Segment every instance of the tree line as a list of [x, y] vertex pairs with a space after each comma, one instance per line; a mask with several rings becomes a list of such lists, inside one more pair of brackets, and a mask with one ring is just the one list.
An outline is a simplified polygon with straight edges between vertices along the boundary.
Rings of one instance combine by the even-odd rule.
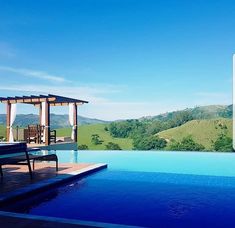
[[[157, 133], [171, 128], [178, 127], [192, 120], [197, 119], [197, 117], [205, 117], [205, 113], [200, 113], [195, 107], [194, 111], [187, 109], [186, 110], [168, 113], [165, 115], [160, 115], [156, 118], [146, 118], [134, 120], [129, 120], [113, 122], [105, 126], [104, 130], [108, 132], [112, 137], [117, 138], [129, 138], [133, 140], [133, 150], [163, 150], [186, 151], [204, 151], [205, 147], [201, 144], [195, 141], [191, 135], [186, 136], [180, 141], [171, 140], [170, 142], [165, 140], [164, 138], [160, 138]], [[215, 151], [232, 151], [232, 138], [227, 136], [226, 132], [228, 127], [222, 126], [223, 133], [219, 135], [217, 139], [211, 143], [212, 147], [211, 149]], [[99, 135], [95, 134], [91, 136], [91, 142], [95, 145], [102, 144], [103, 142]], [[119, 145], [110, 141], [106, 146], [105, 144], [106, 149], [115, 150], [121, 149]], [[219, 114], [222, 116], [231, 116], [231, 111], [229, 108], [225, 113]]]
[[[180, 141], [173, 141], [168, 142], [163, 138], [161, 138], [156, 134], [160, 132], [171, 128], [180, 126], [185, 123], [189, 121], [194, 119], [193, 115], [189, 110], [187, 110], [177, 112], [169, 114], [167, 118], [160, 120], [149, 119], [137, 120], [128, 120], [117, 122], [112, 122], [105, 130], [109, 132], [112, 137], [123, 138], [129, 138], [133, 139], [133, 150], [163, 150], [190, 151], [204, 151], [205, 147], [201, 144], [194, 141], [193, 137], [189, 135], [185, 137]], [[212, 150], [217, 151], [232, 151], [232, 138], [225, 135], [227, 129], [225, 127], [223, 132], [212, 144]]]

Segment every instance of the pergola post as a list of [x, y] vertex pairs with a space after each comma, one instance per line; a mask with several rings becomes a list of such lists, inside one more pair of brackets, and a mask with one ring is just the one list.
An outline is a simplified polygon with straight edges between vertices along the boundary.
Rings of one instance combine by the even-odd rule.
[[73, 118], [74, 124], [73, 122], [73, 127], [74, 135], [73, 133], [74, 137], [74, 142], [77, 142], [78, 128], [77, 123], [78, 125], [77, 116], [77, 105], [78, 104], [74, 103], [74, 107], [73, 111], [74, 110], [73, 114]]
[[40, 103], [39, 106], [39, 124], [42, 125], [42, 103]]
[[45, 105], [45, 144], [46, 146], [50, 145], [50, 105], [47, 99], [46, 98]]
[[6, 137], [8, 143], [10, 139], [10, 123], [11, 109], [11, 103], [8, 101], [6, 104]]

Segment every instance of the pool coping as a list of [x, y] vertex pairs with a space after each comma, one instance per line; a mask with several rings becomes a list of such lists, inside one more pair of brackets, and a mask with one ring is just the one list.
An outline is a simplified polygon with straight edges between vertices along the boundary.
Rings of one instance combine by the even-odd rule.
[[[55, 227], [59, 225], [62, 227], [64, 223], [65, 227], [69, 227], [66, 225], [71, 225], [71, 227], [75, 227], [72, 225], [75, 225], [79, 227], [93, 227], [112, 228], [141, 228], [141, 226], [126, 225], [120, 224], [108, 223], [92, 221], [82, 220], [73, 219], [69, 219], [57, 217], [43, 216], [26, 214], [9, 212], [4, 211], [0, 211], [0, 222], [2, 217], [11, 219], [12, 218], [18, 219], [21, 224], [23, 219], [27, 221], [23, 222], [24, 224], [28, 226], [29, 226], [31, 221], [32, 223], [36, 222], [43, 221], [46, 223], [50, 222], [52, 226], [49, 227]], [[44, 223], [40, 226], [36, 226], [39, 227], [45, 227]], [[4, 223], [1, 222], [1, 225], [4, 225]], [[12, 226], [7, 226], [10, 227]]]
[[90, 166], [81, 169], [64, 174], [61, 174], [58, 176], [43, 180], [37, 183], [31, 184], [11, 192], [1, 194], [0, 197], [0, 206], [4, 206], [5, 204], [16, 200], [23, 199], [36, 193], [46, 190], [50, 188], [70, 181], [77, 178], [83, 177], [92, 173], [99, 171], [108, 167], [108, 165], [104, 163], [97, 163], [99, 164], [88, 165]]

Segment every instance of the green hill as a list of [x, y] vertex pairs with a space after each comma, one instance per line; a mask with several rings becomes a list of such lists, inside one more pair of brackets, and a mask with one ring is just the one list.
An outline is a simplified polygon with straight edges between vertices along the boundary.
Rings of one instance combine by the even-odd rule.
[[[90, 125], [85, 125], [79, 126], [78, 133], [78, 141], [79, 145], [84, 144], [85, 144], [92, 150], [103, 150], [105, 149], [105, 145], [109, 143], [107, 142], [112, 142], [117, 144], [124, 150], [131, 150], [132, 148], [132, 140], [128, 138], [114, 138], [110, 136], [109, 132], [108, 132], [103, 129], [108, 125], [104, 124], [92, 124]], [[57, 135], [60, 136], [67, 136], [71, 135], [71, 128], [64, 128], [62, 129], [57, 129]], [[96, 145], [92, 144], [91, 140], [91, 136], [94, 134], [98, 134], [103, 142], [101, 145]]]
[[6, 137], [6, 127], [4, 125], [0, 125], [0, 138], [5, 137]]
[[163, 138], [164, 138], [168, 141], [172, 140], [173, 139], [177, 141], [181, 141], [185, 136], [191, 135], [195, 142], [202, 144], [206, 149], [210, 150], [211, 148], [212, 140], [215, 141], [219, 135], [219, 134], [224, 133], [230, 137], [232, 138], [232, 119], [224, 119], [220, 118], [222, 119], [206, 120], [193, 120], [186, 123], [178, 127], [172, 128], [161, 132], [156, 135], [158, 135]]
[[[107, 142], [112, 142], [118, 144], [121, 148], [123, 150], [132, 150], [132, 139], [126, 138], [114, 138], [110, 136], [109, 132], [105, 131], [104, 129], [107, 124], [86, 124], [88, 125], [83, 125], [79, 126], [78, 133], [78, 141], [79, 145], [84, 144], [85, 144], [92, 150], [103, 150], [105, 149], [105, 145], [109, 143]], [[57, 136], [70, 136], [71, 134], [71, 128], [59, 128], [61, 129], [57, 129]], [[97, 134], [99, 135], [101, 140], [103, 140], [103, 143], [99, 145], [95, 145], [91, 143], [91, 138], [92, 134]], [[5, 137], [6, 133], [6, 129], [4, 125], [0, 125], [0, 138], [1, 136]]]

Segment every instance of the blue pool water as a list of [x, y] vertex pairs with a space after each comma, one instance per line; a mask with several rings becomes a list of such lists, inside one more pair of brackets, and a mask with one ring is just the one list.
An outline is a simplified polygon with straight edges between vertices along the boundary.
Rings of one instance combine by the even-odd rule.
[[[59, 162], [64, 163], [70, 162], [75, 163], [107, 163], [109, 170], [135, 171], [146, 172], [162, 172], [169, 173], [188, 174], [205, 175], [228, 176], [235, 176], [235, 153], [226, 153], [204, 152], [169, 152], [147, 151], [78, 151], [56, 151], [59, 158]], [[50, 152], [55, 154], [55, 151]]]
[[61, 151], [57, 153], [61, 162], [101, 162], [108, 163], [109, 168], [94, 174], [40, 194], [33, 198], [28, 199], [11, 206], [5, 208], [5, 210], [32, 214], [101, 222], [149, 227], [190, 228], [191, 227], [235, 227], [235, 154], [178, 152], [116, 152], [92, 151], [77, 152]]

